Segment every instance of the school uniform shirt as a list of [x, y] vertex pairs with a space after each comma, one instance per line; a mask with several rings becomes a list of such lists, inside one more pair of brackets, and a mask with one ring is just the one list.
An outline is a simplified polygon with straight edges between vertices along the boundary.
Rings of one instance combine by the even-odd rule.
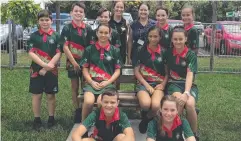
[[[59, 34], [52, 29], [48, 29], [50, 30], [46, 33], [40, 29], [39, 30], [31, 34], [30, 38], [28, 42], [28, 48], [29, 52], [32, 52], [36, 54], [43, 62], [48, 63], [51, 61], [51, 60], [56, 54], [61, 52], [60, 49], [59, 41], [60, 37]], [[31, 77], [33, 78], [38, 76], [40, 74], [38, 73], [42, 68], [42, 67], [33, 61], [32, 62], [30, 67]], [[57, 67], [51, 71], [53, 74], [57, 76], [58, 74], [58, 72]]]
[[155, 25], [156, 25], [156, 21], [152, 20], [153, 19], [148, 19], [148, 23], [144, 26], [139, 22], [139, 20], [134, 21], [131, 25], [130, 28], [131, 26], [132, 32], [132, 36], [133, 42], [131, 54], [132, 64], [135, 64], [137, 60], [137, 55], [141, 48], [145, 45], [146, 45], [147, 41], [147, 33], [150, 27], [151, 27]]
[[99, 42], [97, 42], [93, 45], [91, 45], [86, 48], [83, 56], [80, 62], [80, 64], [82, 67], [89, 68], [89, 73], [92, 79], [96, 81], [104, 81], [109, 80], [114, 73], [115, 71], [115, 69], [120, 69], [122, 65], [122, 61], [121, 61], [119, 49], [108, 43], [106, 46], [102, 47], [99, 44]]
[[184, 27], [184, 28], [187, 33], [187, 41], [186, 43], [187, 47], [193, 50], [197, 48], [199, 48], [199, 33], [197, 29], [194, 25], [195, 24], [191, 24], [189, 25]]
[[[83, 55], [85, 48], [91, 44], [93, 44], [93, 32], [90, 26], [83, 23], [79, 26], [78, 26], [72, 20], [72, 22], [64, 26], [63, 31], [62, 29], [60, 43], [62, 46], [62, 52], [64, 46], [68, 46], [70, 51], [72, 54], [72, 55], [78, 64]], [[69, 60], [67, 58], [66, 67], [69, 70], [73, 70], [73, 67]]]
[[92, 135], [92, 137], [98, 140], [108, 141], [112, 141], [118, 134], [123, 133], [124, 129], [131, 127], [129, 120], [125, 113], [121, 111], [119, 111], [119, 108], [116, 108], [113, 116], [110, 122], [106, 122], [106, 118], [104, 112], [102, 108], [99, 108], [94, 111], [91, 112], [88, 116], [83, 122], [82, 125], [84, 125], [88, 131], [91, 128], [89, 127], [95, 126], [94, 131]]
[[[161, 33], [160, 45], [166, 49], [169, 49], [167, 48], [172, 47], [171, 45], [171, 41], [172, 35], [173, 27], [172, 27], [167, 24], [163, 26], [163, 28], [162, 26], [160, 31]], [[159, 24], [160, 23], [157, 23], [157, 27]]]
[[[118, 32], [114, 29], [111, 28], [111, 35], [109, 40], [111, 45], [116, 46], [114, 47], [120, 48], [121, 46], [120, 36], [119, 36]], [[97, 39], [97, 34], [96, 36], [97, 29], [95, 29], [93, 33], [94, 34], [94, 38], [95, 40], [94, 39], [95, 43]]]
[[143, 47], [139, 53], [138, 58], [137, 64], [134, 66], [140, 66], [140, 72], [142, 76], [146, 81], [151, 82], [161, 82], [164, 80], [165, 76], [165, 63], [163, 57], [164, 52], [160, 45], [159, 44], [157, 48], [155, 51], [151, 50], [149, 46]]
[[116, 22], [113, 18], [113, 16], [112, 16], [109, 22], [110, 27], [115, 30], [116, 30], [119, 35], [120, 39], [120, 44], [122, 45], [118, 48], [120, 48], [120, 53], [123, 61], [124, 63], [126, 59], [126, 55], [127, 39], [128, 30], [127, 21], [123, 18], [119, 21], [121, 22]]
[[192, 72], [195, 74], [197, 71], [197, 57], [194, 52], [189, 49], [185, 46], [183, 51], [181, 53], [177, 53], [176, 49], [174, 48], [169, 48], [165, 54], [164, 57], [167, 62], [167, 66], [169, 70], [169, 81], [186, 81], [186, 78], [187, 72]]
[[[147, 138], [151, 138], [157, 141], [184, 141], [184, 139], [185, 137], [185, 139], [189, 137], [194, 136], [190, 126], [187, 120], [185, 119], [180, 119], [178, 115], [174, 118], [174, 120], [172, 126], [170, 130], [166, 127], [163, 124], [162, 127], [161, 127], [165, 134], [163, 135], [160, 134], [160, 130], [159, 123], [158, 124], [159, 119], [155, 118], [151, 121], [148, 123], [147, 134]], [[184, 137], [183, 136], [184, 134]]]

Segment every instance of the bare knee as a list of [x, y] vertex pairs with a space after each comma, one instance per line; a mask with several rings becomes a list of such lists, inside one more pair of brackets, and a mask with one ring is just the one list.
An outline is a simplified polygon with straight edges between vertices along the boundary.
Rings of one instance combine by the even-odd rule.
[[144, 110], [149, 110], [151, 106], [151, 99], [148, 93], [144, 91], [139, 91], [141, 92], [138, 92], [137, 96], [139, 101], [140, 107]]
[[195, 111], [195, 99], [191, 96], [190, 96], [187, 101], [185, 105], [186, 110], [189, 111]]
[[94, 104], [95, 98], [93, 94], [93, 93], [88, 92], [84, 94], [84, 104], [87, 106], [92, 106]]
[[53, 94], [47, 94], [47, 101], [51, 102], [55, 101], [55, 95]]
[[122, 140], [125, 136], [125, 134], [121, 134], [123, 133], [119, 134], [114, 138], [114, 141], [122, 141]]

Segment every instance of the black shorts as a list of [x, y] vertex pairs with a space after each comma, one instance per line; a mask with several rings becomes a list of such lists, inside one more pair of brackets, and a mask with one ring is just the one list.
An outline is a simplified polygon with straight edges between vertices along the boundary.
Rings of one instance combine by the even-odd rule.
[[73, 79], [83, 78], [82, 77], [82, 73], [80, 70], [77, 74], [74, 70], [68, 70], [68, 78]]
[[44, 92], [48, 94], [56, 94], [58, 91], [58, 76], [55, 75], [51, 72], [46, 72], [45, 76], [37, 75], [39, 76], [34, 77], [30, 77], [30, 81], [29, 92], [33, 94], [42, 94]]

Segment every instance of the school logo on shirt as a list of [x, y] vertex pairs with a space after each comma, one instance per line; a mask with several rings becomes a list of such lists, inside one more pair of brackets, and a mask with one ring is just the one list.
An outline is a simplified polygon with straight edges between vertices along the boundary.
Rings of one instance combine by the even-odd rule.
[[107, 60], [109, 61], [113, 58], [111, 56], [107, 56], [106, 59]]
[[67, 41], [67, 37], [65, 35], [64, 40]]
[[169, 37], [168, 34], [165, 34], [165, 38], [168, 38]]
[[127, 29], [125, 27], [121, 27], [122, 32], [123, 32]]
[[162, 58], [160, 57], [159, 57], [156, 59], [160, 62], [162, 62]]
[[181, 66], [186, 66], [186, 61], [182, 61], [181, 64]]
[[50, 39], [49, 42], [50, 44], [54, 44], [54, 40], [52, 39]]
[[31, 42], [29, 46], [32, 47], [33, 45]]

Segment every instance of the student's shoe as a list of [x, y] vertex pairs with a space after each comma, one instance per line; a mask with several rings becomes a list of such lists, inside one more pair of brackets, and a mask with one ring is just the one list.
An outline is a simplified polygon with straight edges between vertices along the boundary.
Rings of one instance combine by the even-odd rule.
[[42, 125], [42, 123], [40, 117], [38, 117], [34, 119], [33, 126], [34, 131], [35, 130], [39, 130]]
[[83, 109], [79, 108], [75, 110], [74, 121], [74, 123], [80, 123], [81, 121], [81, 117], [82, 119], [81, 114], [82, 110]]
[[54, 116], [49, 116], [49, 118], [47, 124], [47, 128], [50, 128], [54, 126], [55, 125], [55, 121]]
[[142, 119], [139, 125], [139, 132], [143, 134], [146, 133], [147, 129], [148, 123], [150, 120], [146, 118], [147, 119]]

